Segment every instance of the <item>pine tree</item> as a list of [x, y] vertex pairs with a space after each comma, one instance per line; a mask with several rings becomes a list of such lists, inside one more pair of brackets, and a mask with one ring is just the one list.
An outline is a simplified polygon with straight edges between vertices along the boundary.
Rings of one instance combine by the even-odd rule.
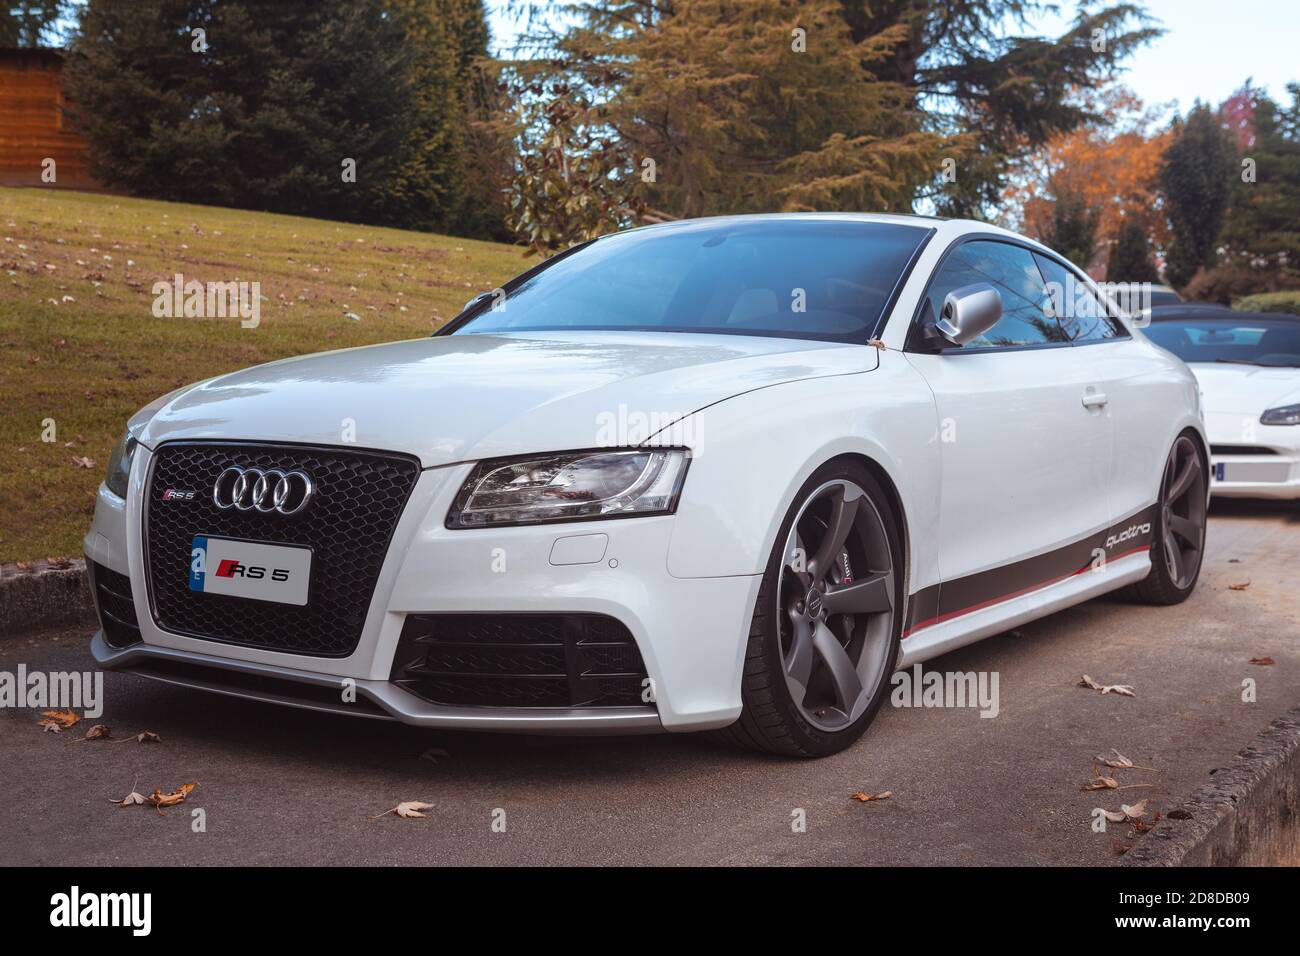
[[57, 41], [57, 27], [59, 19], [65, 14], [68, 6], [67, 0], [8, 0], [0, 4], [0, 46], [35, 47], [49, 45]]
[[1066, 33], [1055, 38], [1022, 32], [1032, 16], [1050, 6], [1037, 0], [840, 0], [844, 15], [858, 41], [902, 27], [905, 37], [873, 71], [880, 80], [899, 85], [925, 114], [925, 129], [952, 135], [972, 135], [979, 147], [962, 161], [956, 182], [944, 184], [934, 198], [940, 210], [949, 215], [980, 216], [996, 209], [1008, 161], [1095, 117], [1076, 94], [1112, 78], [1119, 62], [1160, 33], [1138, 4], [1119, 3], [1108, 6], [1082, 4]]
[[[130, 4], [88, 0], [67, 69], [69, 93], [77, 105], [75, 119], [89, 140], [96, 172], [105, 183], [142, 195], [428, 229], [449, 227], [457, 221], [466, 168], [473, 162], [464, 141], [466, 81], [460, 73], [463, 51], [451, 17], [471, 18], [471, 0], [143, 0]], [[486, 49], [469, 44], [464, 56], [471, 60]]]
[[1090, 207], [1082, 193], [1058, 184], [1055, 189], [1051, 218], [1043, 239], [1044, 243], [1068, 259], [1086, 269], [1092, 259], [1096, 246], [1099, 211]]
[[1185, 286], [1199, 268], [1213, 264], [1216, 243], [1223, 224], [1234, 175], [1235, 152], [1231, 139], [1210, 107], [1197, 103], [1185, 121], [1175, 121], [1175, 138], [1166, 150], [1160, 172], [1160, 181], [1172, 236], [1167, 256], [1166, 275], [1175, 287]]
[[1257, 97], [1250, 123], [1250, 141], [1246, 144], [1234, 181], [1231, 200], [1221, 236], [1229, 261], [1241, 272], [1250, 273], [1252, 281], [1237, 284], [1233, 292], [1272, 291], [1300, 287], [1300, 84], [1290, 83], [1287, 88], [1291, 101], [1281, 106], [1263, 94]]
[[1148, 232], [1144, 223], [1137, 216], [1125, 216], [1109, 255], [1106, 277], [1109, 282], [1145, 283], [1156, 283], [1160, 280], [1152, 257]]
[[[809, 4], [785, 0], [661, 4], [631, 0], [606, 0], [575, 8], [582, 24], [561, 36], [550, 59], [514, 64], [521, 112], [513, 118], [521, 146], [520, 176], [511, 190], [519, 227], [531, 242], [545, 234], [545, 248], [561, 248], [591, 231], [625, 225], [640, 207], [653, 216], [696, 216], [736, 212], [812, 209], [910, 210], [916, 190], [939, 175], [944, 152], [969, 146], [922, 130], [902, 88], [877, 81], [870, 71], [904, 37], [901, 28], [854, 42], [835, 0]], [[547, 149], [560, 151], [551, 167], [581, 174], [546, 179], [561, 217], [545, 222], [528, 221], [546, 210], [535, 207], [539, 166]], [[576, 217], [581, 228], [576, 232], [560, 220]], [[573, 150], [595, 151], [583, 159]]]

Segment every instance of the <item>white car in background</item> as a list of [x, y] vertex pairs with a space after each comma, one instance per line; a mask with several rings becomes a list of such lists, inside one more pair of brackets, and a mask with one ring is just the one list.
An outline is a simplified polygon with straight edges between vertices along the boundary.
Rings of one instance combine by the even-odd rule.
[[[558, 255], [481, 297], [434, 337], [295, 358], [221, 376], [163, 397], [133, 417], [111, 460], [85, 547], [102, 626], [91, 646], [100, 665], [217, 693], [434, 727], [570, 733], [718, 730], [736, 743], [794, 756], [830, 755], [857, 740], [882, 703], [891, 672], [1122, 586], [1158, 605], [1182, 602], [1197, 584], [1204, 542], [1209, 457], [1194, 378], [1183, 363], [1104, 310], [1087, 276], [1043, 246], [983, 223], [896, 216], [807, 214], [691, 220], [606, 236]], [[1060, 301], [1069, 286], [1096, 308], [1077, 310]]]
[[1300, 317], [1275, 313], [1243, 313], [1215, 307], [1169, 306], [1154, 309], [1147, 336], [1186, 361], [1200, 382], [1212, 452], [1211, 494], [1223, 496], [1300, 499]]

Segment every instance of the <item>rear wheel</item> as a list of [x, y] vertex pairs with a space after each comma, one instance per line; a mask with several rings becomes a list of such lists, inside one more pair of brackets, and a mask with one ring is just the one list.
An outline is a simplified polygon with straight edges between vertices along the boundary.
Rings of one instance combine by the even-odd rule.
[[1191, 436], [1184, 434], [1179, 437], [1172, 448], [1163, 473], [1151, 556], [1152, 568], [1149, 576], [1132, 587], [1132, 594], [1145, 603], [1171, 605], [1183, 602], [1195, 588], [1202, 565], [1207, 521], [1207, 469], [1200, 446]]
[[716, 735], [735, 744], [781, 754], [814, 757], [832, 754], [850, 746], [865, 730], [882, 702], [898, 651], [902, 580], [897, 518], [887, 496], [867, 469], [858, 463], [831, 463], [818, 470], [804, 485], [783, 522], [765, 572], [751, 626], [742, 685], [744, 707], [740, 720]]

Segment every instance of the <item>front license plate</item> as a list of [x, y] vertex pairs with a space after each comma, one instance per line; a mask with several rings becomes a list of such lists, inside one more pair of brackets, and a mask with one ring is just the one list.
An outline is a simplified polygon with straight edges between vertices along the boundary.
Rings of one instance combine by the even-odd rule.
[[309, 547], [266, 544], [199, 535], [193, 538], [188, 582], [189, 590], [301, 606], [307, 606], [312, 556], [312, 551]]

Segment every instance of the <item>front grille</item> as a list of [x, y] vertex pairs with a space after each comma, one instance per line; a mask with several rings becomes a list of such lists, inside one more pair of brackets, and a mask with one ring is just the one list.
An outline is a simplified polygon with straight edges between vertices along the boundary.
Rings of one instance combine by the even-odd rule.
[[87, 566], [93, 595], [104, 639], [112, 648], [123, 648], [139, 642], [142, 638], [132, 598], [129, 578], [96, 562], [88, 561]]
[[[176, 443], [160, 446], [154, 461], [146, 509], [146, 547], [151, 604], [157, 625], [165, 630], [209, 640], [290, 653], [327, 657], [345, 657], [356, 648], [391, 537], [418, 475], [419, 463], [408, 456], [342, 449], [227, 443]], [[307, 546], [313, 550], [308, 604], [302, 607], [192, 591], [187, 586], [192, 540], [198, 535]], [[313, 479], [316, 493], [306, 508], [294, 515], [218, 509], [212, 501], [212, 486], [221, 472], [229, 466], [305, 471]], [[161, 500], [166, 489], [196, 492], [192, 500]]]
[[446, 705], [508, 707], [598, 707], [643, 705], [647, 678], [640, 652], [626, 627], [613, 618], [599, 615], [478, 615], [408, 615], [403, 628], [390, 679], [425, 700]]

